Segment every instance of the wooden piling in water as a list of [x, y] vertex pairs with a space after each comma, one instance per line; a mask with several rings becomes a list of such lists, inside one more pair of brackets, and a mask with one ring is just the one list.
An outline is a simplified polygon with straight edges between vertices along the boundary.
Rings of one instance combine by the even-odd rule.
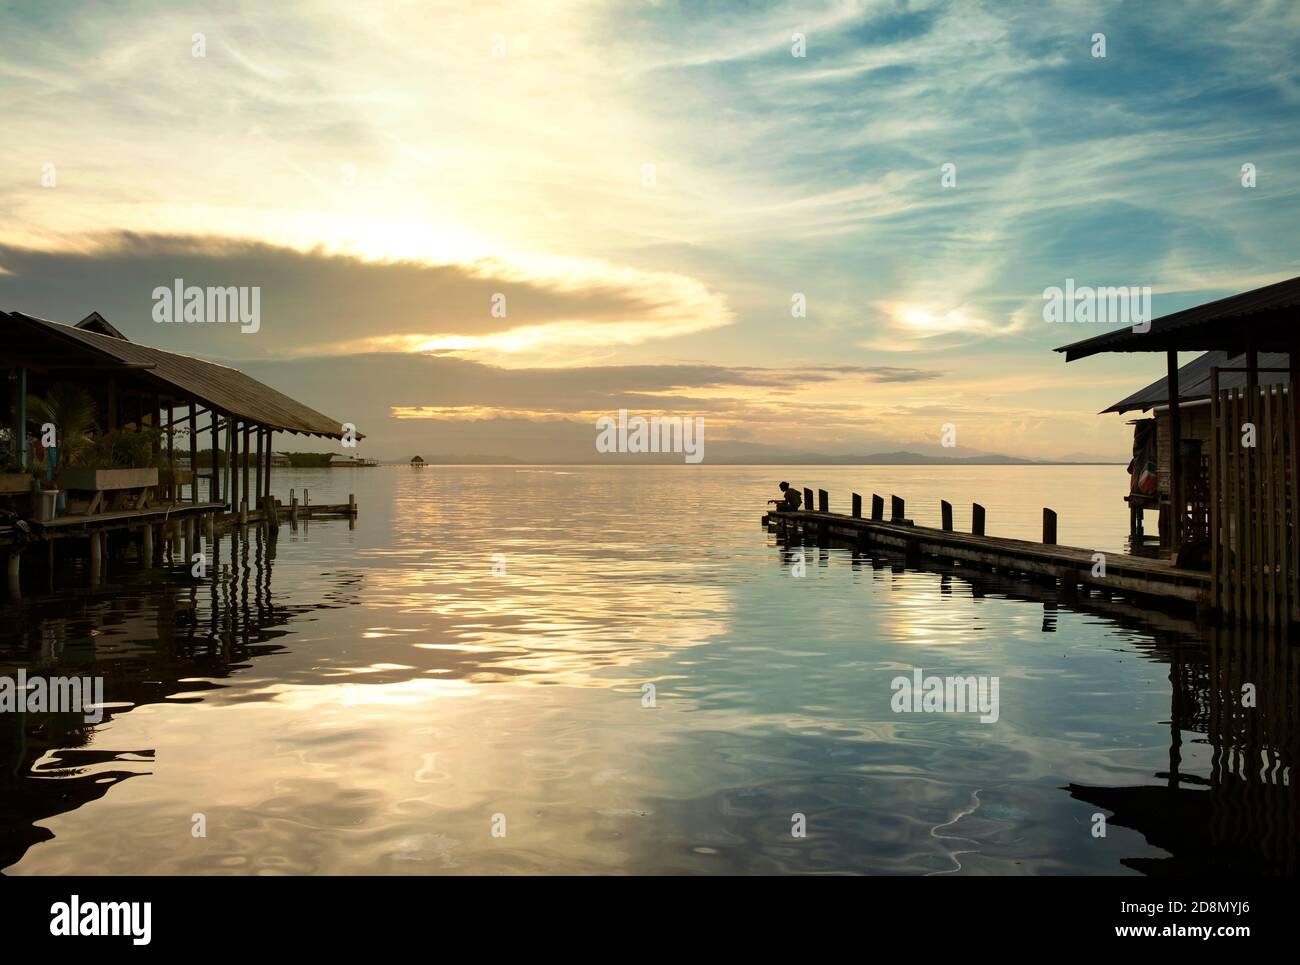
[[827, 491], [823, 489], [818, 489], [818, 508], [820, 512], [829, 512], [829, 496]]
[[290, 497], [290, 520], [291, 524], [296, 525], [298, 521], [298, 503], [295, 490], [291, 488]]
[[985, 508], [981, 505], [977, 503], [972, 503], [972, 535], [985, 536]]
[[1042, 543], [1048, 545], [1053, 545], [1057, 543], [1057, 514], [1052, 510], [1048, 508], [1043, 508], [1043, 532]]
[[13, 599], [21, 596], [21, 556], [22, 550], [18, 547], [12, 547], [7, 554], [6, 567], [8, 592]]
[[154, 549], [153, 524], [146, 524], [143, 528], [142, 534], [141, 551], [141, 562], [143, 567], [147, 569], [152, 568], [154, 560]]
[[899, 522], [905, 519], [905, 502], [903, 498], [895, 495], [891, 495], [891, 521]]
[[270, 495], [266, 495], [262, 496], [263, 517], [268, 527], [269, 532], [274, 533], [278, 532], [279, 528], [278, 508], [274, 497]]
[[852, 493], [852, 516], [856, 518], [861, 518], [862, 514], [862, 498], [860, 494]]
[[947, 501], [941, 500], [941, 527], [943, 531], [952, 532], [953, 528], [952, 505]]
[[808, 511], [813, 511], [814, 506], [813, 499], [813, 493], [811, 489], [805, 487], [803, 490], [803, 508]]
[[884, 502], [882, 497], [876, 494], [872, 494], [872, 512], [871, 519], [877, 521], [883, 521]]

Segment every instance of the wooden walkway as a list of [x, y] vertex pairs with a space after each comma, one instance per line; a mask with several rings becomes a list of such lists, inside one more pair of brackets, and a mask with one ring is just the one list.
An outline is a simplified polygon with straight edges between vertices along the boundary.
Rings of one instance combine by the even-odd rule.
[[1066, 597], [1084, 586], [1136, 596], [1177, 601], [1202, 609], [1210, 603], [1211, 575], [1207, 572], [1178, 568], [1165, 561], [1089, 549], [916, 526], [904, 519], [877, 519], [819, 511], [773, 511], [763, 516], [763, 526], [788, 538], [839, 542], [854, 546], [870, 546], [899, 551], [908, 562], [919, 563], [924, 556], [986, 569], [1027, 574], [1056, 581]]

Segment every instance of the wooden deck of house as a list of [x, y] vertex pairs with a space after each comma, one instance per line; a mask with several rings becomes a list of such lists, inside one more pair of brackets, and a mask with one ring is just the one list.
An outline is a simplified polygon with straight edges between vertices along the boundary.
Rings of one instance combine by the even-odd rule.
[[[826, 510], [772, 511], [763, 516], [762, 525], [788, 539], [803, 539], [875, 547], [900, 553], [908, 562], [919, 565], [925, 557], [972, 567], [1026, 575], [1056, 582], [1067, 598], [1085, 587], [1142, 598], [1170, 601], [1203, 610], [1210, 603], [1212, 580], [1210, 572], [1179, 568], [1163, 560], [1055, 544], [1053, 531], [1044, 534], [1053, 542], [1038, 542], [954, 531], [951, 527], [951, 507], [945, 503], [945, 528], [918, 527], [902, 515], [905, 503], [893, 496], [891, 518], [883, 518], [883, 499], [874, 496], [872, 516], [861, 516], [861, 497], [853, 495], [854, 514], [836, 514]], [[978, 505], [973, 515], [982, 531], [984, 513]], [[1055, 515], [1047, 516], [1047, 527], [1055, 531]], [[819, 506], [827, 506], [827, 493], [820, 491]]]

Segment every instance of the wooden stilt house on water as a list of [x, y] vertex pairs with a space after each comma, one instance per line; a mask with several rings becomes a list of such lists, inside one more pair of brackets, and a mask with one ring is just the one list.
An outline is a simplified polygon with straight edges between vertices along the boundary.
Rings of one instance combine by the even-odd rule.
[[[1246, 355], [1230, 356], [1218, 350], [1206, 353], [1179, 368], [1179, 460], [1188, 506], [1188, 529], [1184, 536], [1185, 542], [1197, 545], [1208, 543], [1210, 479], [1210, 450], [1215, 436], [1211, 410], [1211, 372], [1218, 369], [1220, 389], [1241, 389], [1246, 386]], [[1148, 417], [1134, 419], [1133, 457], [1130, 466], [1130, 493], [1124, 498], [1130, 508], [1130, 539], [1135, 552], [1151, 544], [1145, 532], [1144, 511], [1159, 511], [1158, 549], [1169, 550], [1172, 538], [1169, 514], [1173, 451], [1167, 375], [1110, 406], [1101, 413], [1151, 413]], [[1287, 385], [1289, 359], [1286, 353], [1259, 353], [1259, 386]]]
[[[95, 549], [93, 530], [111, 516], [121, 524], [165, 505], [170, 518], [188, 513], [255, 512], [271, 494], [272, 442], [276, 432], [342, 440], [342, 424], [230, 367], [132, 342], [96, 312], [75, 327], [17, 312], [0, 312], [0, 367], [8, 371], [8, 389], [0, 405], [0, 509], [7, 507], [11, 519], [29, 517], [34, 525], [21, 528], [51, 536], [59, 524], [74, 522], [92, 536], [92, 559]], [[69, 467], [66, 451], [71, 440], [56, 440], [52, 450], [42, 444], [42, 421], [28, 408], [30, 398], [49, 415], [50, 406], [81, 409], [78, 444], [87, 445], [108, 465]], [[57, 519], [33, 506], [24, 513], [24, 490], [55, 488], [48, 482], [74, 477], [79, 481], [63, 495], [71, 497], [59, 515], [76, 516], [77, 520]], [[148, 466], [122, 483], [116, 456], [123, 450]]]
[[[1188, 560], [1199, 549], [1208, 559], [1211, 575], [1210, 606], [1235, 619], [1277, 626], [1300, 623], [1300, 541], [1295, 493], [1298, 426], [1300, 422], [1300, 281], [1299, 277], [1157, 318], [1145, 332], [1128, 327], [1058, 348], [1069, 362], [1107, 352], [1160, 352], [1166, 356], [1166, 377], [1111, 408], [1116, 411], [1156, 409], [1157, 475], [1163, 475], [1152, 497], [1166, 518], [1164, 545], [1172, 557]], [[1184, 368], [1179, 365], [1178, 352], [1210, 352]], [[1154, 392], [1164, 390], [1163, 407], [1151, 403]], [[1184, 390], [1184, 374], [1193, 383]]]

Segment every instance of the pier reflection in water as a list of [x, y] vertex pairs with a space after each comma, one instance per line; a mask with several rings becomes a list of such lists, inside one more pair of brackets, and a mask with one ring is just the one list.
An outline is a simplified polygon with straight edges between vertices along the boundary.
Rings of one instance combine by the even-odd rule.
[[[899, 559], [836, 548], [783, 546], [758, 530], [754, 503], [771, 471], [727, 467], [682, 477], [669, 471], [504, 469], [358, 470], [346, 482], [367, 508], [354, 532], [339, 522], [221, 541], [211, 581], [195, 582], [178, 570], [113, 569], [104, 585], [5, 606], [0, 624], [0, 673], [103, 674], [108, 708], [100, 725], [66, 714], [0, 715], [0, 867], [13, 873], [439, 873], [543, 871], [977, 873], [1295, 873], [1298, 818], [1294, 778], [1299, 685], [1294, 644], [1197, 628], [1189, 621], [1095, 595], [1065, 604], [1044, 585], [955, 568], [907, 569]], [[1000, 674], [1003, 714], [994, 726], [948, 715], [892, 715], [888, 681], [915, 666], [930, 672]], [[808, 815], [809, 838], [791, 839], [791, 813]], [[508, 837], [490, 836], [494, 813], [508, 815]], [[1107, 816], [1107, 838], [1091, 837], [1093, 814]], [[795, 551], [805, 553], [806, 578], [790, 577]], [[657, 685], [657, 707], [642, 707], [644, 683]], [[205, 815], [207, 837], [191, 836], [193, 815]], [[1256, 707], [1242, 706], [1244, 684], [1256, 685]]]

